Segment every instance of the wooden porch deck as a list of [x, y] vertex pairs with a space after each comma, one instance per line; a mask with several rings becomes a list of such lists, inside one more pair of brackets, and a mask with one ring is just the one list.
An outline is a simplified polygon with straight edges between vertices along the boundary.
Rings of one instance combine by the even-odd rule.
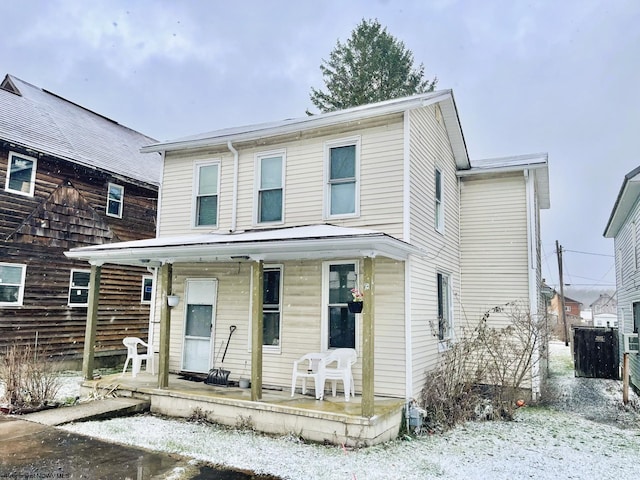
[[310, 441], [355, 446], [366, 446], [381, 443], [397, 437], [401, 426], [404, 403], [404, 399], [375, 397], [374, 417], [368, 418], [361, 415], [361, 397], [357, 396], [346, 402], [343, 393], [334, 397], [329, 393], [322, 401], [316, 400], [313, 394], [302, 395], [297, 392], [292, 398], [289, 389], [263, 388], [262, 401], [251, 401], [251, 391], [234, 386], [216, 386], [185, 379], [173, 374], [169, 375], [169, 388], [159, 390], [157, 376], [142, 371], [135, 379], [128, 373], [124, 375], [117, 374], [90, 381], [83, 381], [83, 394], [115, 390], [118, 396], [140, 398], [150, 400], [152, 412], [169, 416], [186, 418], [196, 415], [205, 416], [210, 421], [226, 425], [249, 427], [261, 432], [273, 434], [292, 434]]

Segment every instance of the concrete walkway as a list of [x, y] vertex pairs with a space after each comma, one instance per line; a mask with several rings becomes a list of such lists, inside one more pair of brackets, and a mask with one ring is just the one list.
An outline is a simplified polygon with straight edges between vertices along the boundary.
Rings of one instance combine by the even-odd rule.
[[150, 401], [144, 400], [129, 398], [108, 398], [79, 404], [73, 406], [50, 409], [19, 416], [21, 419], [45, 425], [52, 426], [60, 425], [73, 422], [82, 421], [103, 419], [133, 414], [148, 411], [150, 407]]

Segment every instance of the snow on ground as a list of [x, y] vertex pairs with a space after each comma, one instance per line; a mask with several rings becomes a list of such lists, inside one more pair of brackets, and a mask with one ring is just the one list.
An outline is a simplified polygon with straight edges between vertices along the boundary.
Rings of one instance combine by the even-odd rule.
[[354, 450], [304, 443], [293, 437], [270, 437], [247, 431], [239, 431], [212, 425], [146, 415], [67, 425], [65, 430], [120, 443], [185, 455], [205, 462], [278, 476], [284, 479], [456, 479], [460, 478], [491, 479], [535, 478], [543, 480], [596, 478], [604, 480], [636, 477], [640, 455], [640, 411], [638, 399], [631, 391], [629, 408], [622, 405], [621, 382], [596, 379], [577, 379], [573, 377], [569, 349], [561, 343], [553, 343], [552, 348], [550, 398], [544, 406], [521, 408], [512, 422], [471, 422], [444, 434], [426, 436], [410, 440], [398, 440], [373, 447]]

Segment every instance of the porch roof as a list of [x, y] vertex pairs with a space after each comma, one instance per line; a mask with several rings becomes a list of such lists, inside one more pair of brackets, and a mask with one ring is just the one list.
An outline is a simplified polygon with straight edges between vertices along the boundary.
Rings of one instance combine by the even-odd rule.
[[217, 233], [207, 233], [165, 237], [75, 248], [65, 252], [66, 256], [73, 259], [84, 260], [97, 265], [106, 263], [141, 266], [157, 266], [167, 263], [220, 262], [251, 260], [273, 261], [325, 259], [353, 257], [372, 257], [381, 256], [403, 261], [413, 254], [423, 255], [425, 251], [379, 231], [322, 224], [265, 230], [252, 230], [225, 234]]

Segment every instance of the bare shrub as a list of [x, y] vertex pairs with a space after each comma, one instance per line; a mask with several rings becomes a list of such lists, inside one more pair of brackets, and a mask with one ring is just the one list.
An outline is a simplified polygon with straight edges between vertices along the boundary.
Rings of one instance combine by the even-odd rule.
[[4, 387], [4, 392], [0, 402], [8, 404], [10, 411], [18, 411], [26, 409], [41, 407], [48, 403], [52, 403], [61, 386], [56, 365], [47, 359], [44, 351], [28, 346], [14, 344], [8, 347], [4, 353], [0, 355], [0, 382]]
[[[460, 339], [450, 345], [449, 349], [443, 353], [439, 366], [426, 374], [426, 379], [419, 403], [425, 415], [425, 426], [431, 431], [449, 428], [458, 423], [477, 418], [488, 419], [502, 418], [512, 419], [519, 400], [530, 386], [532, 369], [546, 356], [547, 332], [545, 318], [535, 320], [521, 304], [516, 302], [492, 308], [485, 313], [476, 327], [471, 330], [462, 330]], [[500, 320], [507, 325], [501, 328], [489, 325], [489, 318], [494, 314], [500, 314]]]

